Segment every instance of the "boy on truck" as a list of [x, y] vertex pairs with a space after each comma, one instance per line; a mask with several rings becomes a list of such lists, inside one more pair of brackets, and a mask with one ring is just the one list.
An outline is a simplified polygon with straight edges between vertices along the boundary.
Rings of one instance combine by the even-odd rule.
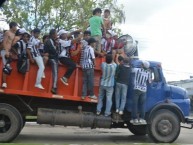
[[3, 50], [1, 51], [1, 55], [3, 62], [4, 67], [3, 68], [3, 72], [2, 79], [3, 83], [2, 84], [2, 88], [7, 88], [6, 78], [8, 74], [9, 75], [11, 73], [11, 69], [9, 60], [10, 58], [10, 51], [13, 44], [13, 39], [14, 41], [15, 34], [17, 30], [17, 23], [15, 22], [10, 22], [9, 24], [10, 30], [9, 30], [4, 33], [3, 44]]
[[[142, 124], [146, 124], [146, 120], [144, 120], [145, 116], [145, 102], [146, 98], [147, 84], [148, 82], [151, 83], [151, 75], [149, 69], [150, 63], [147, 61], [142, 61], [142, 63], [141, 68], [133, 68], [132, 71], [134, 73], [133, 88], [133, 99], [132, 103], [133, 105], [131, 114], [132, 120], [130, 120], [130, 124], [131, 123], [135, 125]], [[139, 116], [137, 116], [137, 115], [139, 111]], [[140, 109], [138, 110], [138, 105]]]
[[[20, 72], [24, 74], [25, 74], [25, 72], [29, 71], [29, 60], [27, 58], [27, 51], [28, 43], [30, 38], [30, 34], [26, 31], [24, 32], [23, 33], [21, 39], [12, 47], [15, 49], [16, 49], [18, 60], [17, 64], [18, 72]], [[24, 65], [25, 64], [27, 65]]]
[[102, 76], [100, 84], [99, 93], [99, 98], [97, 106], [97, 115], [100, 115], [102, 107], [103, 107], [103, 102], [105, 95], [106, 97], [106, 104], [105, 115], [106, 117], [111, 115], [112, 99], [113, 94], [114, 90], [115, 78], [115, 74], [117, 66], [118, 65], [113, 62], [112, 56], [111, 54], [107, 54], [106, 57], [106, 62], [103, 62], [101, 66], [102, 70]]
[[44, 89], [44, 88], [41, 83], [42, 78], [43, 78], [45, 66], [44, 65], [43, 59], [41, 55], [39, 50], [40, 44], [41, 44], [39, 39], [38, 38], [40, 34], [40, 29], [36, 28], [32, 31], [34, 32], [34, 36], [31, 37], [29, 43], [27, 51], [28, 56], [31, 62], [32, 63], [36, 62], [36, 65], [37, 63], [39, 69], [38, 70], [36, 80], [35, 87], [40, 89]]
[[58, 46], [56, 45], [57, 33], [55, 29], [51, 29], [49, 35], [49, 40], [46, 41], [44, 47], [45, 55], [48, 56], [48, 61], [51, 65], [52, 69], [52, 77], [53, 79], [51, 92], [54, 94], [57, 94], [57, 87], [58, 71]]
[[102, 33], [101, 28], [103, 28], [104, 36], [106, 36], [106, 30], [104, 25], [103, 20], [101, 16], [102, 10], [99, 8], [97, 8], [93, 10], [93, 15], [89, 20], [90, 29], [91, 33], [91, 36], [96, 40], [96, 44], [95, 53], [97, 56], [104, 56], [103, 52], [102, 54], [101, 51], [101, 45]]
[[62, 29], [62, 30], [59, 31], [58, 34], [60, 38], [59, 41], [59, 60], [63, 65], [67, 66], [67, 70], [62, 78], [60, 79], [64, 85], [69, 85], [68, 82], [69, 79], [76, 68], [76, 63], [71, 59], [70, 52], [71, 47], [73, 43], [81, 40], [81, 35], [80, 35], [76, 38], [71, 40], [70, 38], [69, 40], [69, 36], [70, 36], [76, 32], [80, 32], [81, 30], [74, 31], [70, 33], [69, 32]]
[[87, 95], [87, 89], [89, 92], [89, 98], [93, 99], [97, 99], [97, 98], [94, 94], [94, 74], [95, 58], [94, 49], [96, 46], [96, 40], [93, 38], [89, 38], [88, 41], [88, 47], [87, 45], [85, 49], [84, 47], [83, 56], [84, 57], [82, 61], [83, 77], [83, 82], [82, 95], [81, 99], [84, 100]]
[[115, 95], [116, 109], [116, 113], [119, 113], [119, 115], [123, 115], [124, 108], [125, 108], [127, 93], [128, 88], [130, 79], [131, 74], [130, 76], [131, 71], [130, 62], [130, 61], [128, 57], [126, 57], [125, 59], [124, 57], [123, 64], [120, 64], [117, 71], [116, 78], [117, 76], [116, 83]]

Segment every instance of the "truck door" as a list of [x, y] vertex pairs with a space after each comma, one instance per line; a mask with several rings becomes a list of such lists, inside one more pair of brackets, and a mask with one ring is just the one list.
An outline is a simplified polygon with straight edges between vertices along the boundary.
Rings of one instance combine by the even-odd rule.
[[165, 79], [163, 76], [162, 72], [161, 67], [154, 67], [150, 68], [151, 70], [151, 76], [152, 82], [149, 84], [148, 85], [147, 93], [146, 106], [146, 111], [150, 111], [148, 110], [150, 109], [156, 104], [164, 100], [165, 97], [164, 96]]

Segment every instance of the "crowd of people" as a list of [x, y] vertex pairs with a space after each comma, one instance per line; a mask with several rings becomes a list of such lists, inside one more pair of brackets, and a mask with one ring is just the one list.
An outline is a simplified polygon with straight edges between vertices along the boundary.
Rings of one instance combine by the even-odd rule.
[[[4, 65], [3, 69], [2, 84], [2, 88], [7, 88], [6, 76], [11, 74], [11, 59], [15, 54], [17, 57], [19, 62], [25, 62], [25, 68], [18, 63], [18, 71], [24, 73], [30, 69], [29, 64], [32, 63], [37, 63], [38, 68], [35, 87], [43, 90], [42, 79], [46, 77], [44, 71], [46, 65], [50, 63], [52, 70], [52, 87], [51, 91], [53, 94], [57, 94], [58, 69], [58, 65], [63, 63], [68, 69], [60, 79], [64, 85], [69, 85], [69, 79], [77, 66], [77, 65], [81, 66], [83, 73], [83, 83], [81, 100], [83, 100], [88, 96], [92, 99], [98, 99], [97, 110], [96, 114], [100, 116], [104, 98], [106, 95], [105, 116], [110, 116], [112, 108], [112, 97], [115, 89], [116, 114], [123, 115], [126, 102], [127, 92], [128, 88], [133, 84], [134, 94], [133, 104], [134, 104], [131, 123], [145, 123], [144, 116], [144, 107], [146, 94], [147, 80], [150, 80], [150, 74], [148, 70], [149, 66], [149, 62], [144, 61], [144, 62], [141, 68], [131, 68], [130, 63], [130, 58], [124, 54], [123, 47], [127, 42], [118, 42], [118, 37], [116, 33], [112, 31], [112, 24], [110, 18], [110, 12], [107, 8], [104, 12], [104, 17], [101, 16], [102, 12], [100, 8], [93, 9], [93, 15], [89, 20], [89, 28], [82, 33], [82, 29], [71, 32], [62, 29], [58, 31], [55, 29], [51, 29], [48, 35], [43, 35], [42, 42], [40, 38], [41, 30], [37, 28], [33, 29], [30, 33], [23, 28], [17, 29], [17, 23], [13, 22], [9, 23], [10, 30], [7, 30], [0, 39], [1, 56]], [[101, 78], [98, 98], [94, 93], [94, 76], [95, 58], [97, 57], [105, 57], [106, 61], [101, 64], [102, 75]], [[137, 108], [139, 102], [141, 106], [139, 120], [137, 114]], [[132, 71], [135, 74], [134, 81], [130, 83]]]

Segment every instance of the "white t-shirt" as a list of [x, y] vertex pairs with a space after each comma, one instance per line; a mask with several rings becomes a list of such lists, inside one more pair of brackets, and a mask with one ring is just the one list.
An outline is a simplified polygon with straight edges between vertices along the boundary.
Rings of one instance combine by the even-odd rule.
[[69, 51], [71, 44], [71, 40], [65, 40], [59, 39], [59, 50], [60, 48], [59, 53], [59, 57], [71, 57], [69, 55]]

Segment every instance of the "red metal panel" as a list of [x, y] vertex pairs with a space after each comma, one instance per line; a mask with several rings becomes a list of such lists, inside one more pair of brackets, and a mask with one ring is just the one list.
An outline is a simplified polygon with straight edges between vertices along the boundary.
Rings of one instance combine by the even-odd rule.
[[[24, 75], [21, 74], [17, 72], [17, 68], [16, 67], [17, 61], [14, 61], [10, 64], [13, 68], [11, 75], [7, 77], [7, 81], [8, 87], [7, 89], [0, 89], [1, 94], [2, 93], [9, 94], [13, 94], [27, 96], [39, 97], [48, 98], [53, 98], [66, 100], [79, 101], [92, 102], [96, 103], [98, 101], [87, 98], [85, 100], [81, 100], [82, 84], [82, 69], [79, 67], [76, 68], [69, 80], [69, 84], [70, 85], [66, 86], [60, 81], [60, 79], [64, 74], [66, 71], [66, 67], [62, 65], [59, 65], [58, 82], [58, 93], [57, 95], [53, 95], [50, 91], [52, 86], [52, 73], [51, 68], [48, 64], [45, 69], [45, 74], [46, 78], [42, 79], [42, 85], [44, 86], [45, 90], [41, 90], [34, 87], [38, 68], [36, 64], [30, 64], [30, 70]], [[96, 96], [98, 95], [99, 87], [99, 83], [101, 75], [100, 64], [101, 66], [102, 61], [104, 61], [104, 58], [97, 58], [96, 61], [95, 73], [94, 84], [94, 91]], [[2, 61], [0, 61], [0, 65], [1, 67], [0, 69], [2, 70]], [[1, 70], [0, 72], [0, 76], [2, 79], [2, 72]], [[0, 78], [0, 84], [2, 84], [2, 80]]]

